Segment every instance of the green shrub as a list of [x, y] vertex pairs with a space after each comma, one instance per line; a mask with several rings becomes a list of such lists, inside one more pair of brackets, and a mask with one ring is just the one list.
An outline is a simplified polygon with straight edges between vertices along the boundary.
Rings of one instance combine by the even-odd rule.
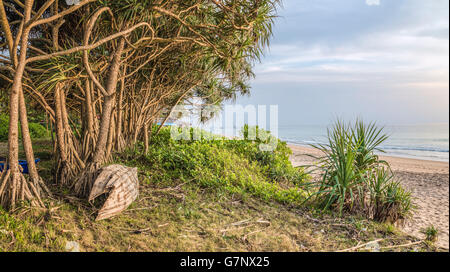
[[380, 221], [387, 221], [393, 223], [403, 219], [408, 214], [411, 209], [411, 193], [404, 190], [398, 181], [397, 183], [393, 174], [388, 168], [375, 168], [373, 175], [368, 179], [369, 183], [370, 201], [369, 207], [373, 210], [371, 212], [373, 219]]
[[426, 241], [432, 242], [433, 243], [437, 241], [439, 232], [438, 231], [434, 226], [430, 226], [423, 231], [426, 236]]
[[7, 141], [8, 137], [9, 129], [9, 117], [5, 114], [0, 114], [0, 141]]
[[[40, 124], [36, 123], [29, 123], [30, 138], [35, 139], [45, 138], [49, 136], [47, 129]], [[8, 140], [9, 128], [9, 116], [5, 114], [0, 114], [0, 141], [6, 141]], [[21, 130], [19, 125], [19, 137], [21, 137]]]
[[344, 211], [353, 212], [362, 212], [368, 217], [378, 221], [384, 222], [388, 221], [394, 223], [407, 217], [412, 209], [411, 194], [405, 191], [395, 179], [388, 163], [379, 159], [374, 151], [382, 151], [379, 147], [388, 137], [374, 124], [367, 125], [358, 120], [353, 127], [338, 121], [328, 132], [328, 144], [314, 146], [326, 155], [320, 159], [319, 168], [323, 174], [318, 190], [315, 195], [319, 205], [325, 209], [337, 207], [340, 213]]
[[29, 129], [30, 135], [32, 139], [40, 139], [45, 138], [49, 136], [47, 129], [40, 124], [36, 123], [29, 123]]
[[[237, 152], [251, 161], [256, 161], [262, 167], [264, 174], [270, 179], [279, 182], [288, 182], [300, 185], [304, 183], [307, 179], [307, 177], [303, 171], [296, 168], [290, 163], [290, 157], [292, 154], [292, 150], [287, 145], [287, 143], [273, 137], [269, 131], [262, 130], [257, 127], [250, 127], [246, 125], [242, 132], [244, 140], [225, 141], [225, 145]], [[269, 145], [275, 143], [276, 147], [274, 151], [263, 151], [261, 148], [261, 144]], [[258, 136], [256, 139], [249, 139], [249, 131]], [[261, 140], [261, 138], [265, 139], [267, 140]]]
[[[306, 198], [306, 194], [298, 185], [307, 177], [302, 169], [294, 168], [290, 162], [286, 146], [281, 145], [273, 152], [261, 152], [256, 141], [242, 140], [229, 140], [222, 137], [217, 137], [213, 140], [202, 139], [197, 141], [189, 141], [183, 140], [175, 141], [170, 138], [170, 128], [164, 128], [159, 135], [153, 137], [148, 155], [136, 156], [136, 151], [129, 150], [124, 163], [132, 164], [148, 174], [152, 183], [170, 183], [176, 180], [195, 183], [203, 187], [215, 188], [233, 194], [255, 196], [268, 201], [272, 200], [284, 203], [301, 204]], [[280, 170], [284, 168], [288, 170]]]
[[328, 136], [329, 144], [325, 145], [314, 145], [312, 146], [322, 151], [325, 155], [320, 161], [320, 169], [324, 171], [318, 194], [319, 205], [325, 209], [332, 207], [337, 207], [341, 213], [346, 209], [351, 212], [355, 207], [354, 204], [359, 202], [364, 198], [360, 186], [363, 181], [363, 177], [356, 164], [357, 152], [352, 140], [353, 136], [348, 127], [338, 121], [333, 128], [328, 131]]

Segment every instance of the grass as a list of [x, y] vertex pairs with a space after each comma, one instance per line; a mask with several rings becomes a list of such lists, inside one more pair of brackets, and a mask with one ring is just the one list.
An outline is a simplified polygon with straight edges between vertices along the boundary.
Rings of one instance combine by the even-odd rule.
[[[142, 185], [140, 198], [125, 212], [119, 216], [109, 220], [95, 222], [92, 208], [78, 200], [54, 200], [50, 205], [51, 211], [32, 210], [24, 208], [11, 215], [0, 211], [0, 251], [64, 251], [67, 241], [79, 242], [82, 251], [237, 251], [287, 251], [298, 252], [342, 250], [363, 243], [383, 238], [382, 246], [388, 246], [408, 244], [416, 239], [400, 234], [394, 235], [382, 225], [357, 217], [336, 218], [333, 214], [320, 214], [304, 209], [293, 209], [277, 203], [269, 203], [251, 198], [245, 200], [221, 193], [213, 189], [201, 189], [195, 185], [184, 185], [171, 187], [153, 185]], [[426, 244], [412, 247], [385, 249], [389, 251], [433, 251]]]
[[[120, 159], [129, 165], [138, 165], [141, 184], [139, 198], [122, 215], [95, 223], [95, 209], [86, 202], [73, 197], [65, 190], [53, 187], [54, 197], [47, 201], [48, 209], [42, 210], [23, 207], [11, 213], [0, 210], [0, 251], [64, 251], [67, 243], [73, 241], [79, 243], [81, 251], [189, 251], [288, 251], [295, 252], [336, 251], [351, 248], [357, 245], [380, 239], [381, 251], [430, 251], [437, 250], [433, 245], [422, 243], [409, 246], [397, 246], [419, 241], [396, 230], [393, 226], [374, 222], [361, 217], [349, 215], [341, 217], [331, 211], [323, 212], [295, 205], [296, 201], [281, 201], [265, 187], [259, 191], [232, 176], [246, 167], [253, 178], [251, 183], [262, 182], [273, 185], [279, 192], [297, 187], [299, 177], [289, 168], [282, 180], [269, 182], [270, 178], [284, 160], [285, 151], [281, 145], [278, 156], [266, 157], [256, 151], [245, 154], [258, 157], [257, 163], [250, 165], [246, 156], [242, 156], [242, 150], [253, 147], [248, 144], [231, 143], [221, 149], [230, 151], [222, 158], [211, 160], [219, 163], [210, 172], [213, 176], [225, 178], [224, 182], [208, 182], [192, 165], [186, 164], [183, 156], [171, 156], [175, 161], [165, 160], [177, 150], [187, 155], [200, 147], [189, 143], [174, 143], [174, 149], [154, 146], [151, 155], [137, 157], [133, 160], [127, 159], [133, 152], [121, 155]], [[50, 141], [34, 141], [35, 153], [43, 160], [40, 166], [41, 175], [47, 180], [51, 181], [52, 154]], [[195, 153], [199, 159], [213, 151], [218, 143], [204, 143], [204, 151]], [[231, 162], [242, 167], [234, 171], [221, 162]], [[5, 154], [5, 144], [0, 144], [0, 156]], [[201, 167], [211, 167], [210, 161], [203, 163]], [[368, 251], [365, 247], [357, 251]], [[159, 159], [152, 155], [161, 154]], [[263, 197], [269, 191], [269, 197]]]
[[437, 241], [439, 232], [438, 231], [434, 226], [430, 226], [424, 230], [424, 234], [426, 235], [426, 240], [429, 242], [433, 243]]

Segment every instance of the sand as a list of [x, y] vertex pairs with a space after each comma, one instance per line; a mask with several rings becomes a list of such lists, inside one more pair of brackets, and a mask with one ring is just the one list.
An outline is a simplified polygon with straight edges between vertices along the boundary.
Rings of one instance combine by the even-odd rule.
[[[382, 158], [390, 163], [393, 170], [405, 188], [411, 192], [413, 197], [413, 203], [417, 207], [413, 215], [402, 228], [404, 232], [422, 239], [424, 238], [423, 230], [432, 225], [438, 229], [439, 235], [437, 245], [449, 250], [449, 164], [445, 162], [439, 162], [395, 157], [383, 156]], [[312, 165], [316, 160], [307, 155], [320, 156], [320, 152], [309, 147], [295, 146], [290, 146], [294, 153], [291, 160], [295, 166]]]

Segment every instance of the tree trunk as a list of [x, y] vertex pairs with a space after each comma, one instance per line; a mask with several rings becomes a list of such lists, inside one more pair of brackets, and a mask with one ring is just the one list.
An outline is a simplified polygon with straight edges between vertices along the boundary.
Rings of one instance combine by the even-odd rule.
[[110, 123], [115, 101], [115, 95], [118, 81], [118, 77], [120, 69], [121, 61], [121, 57], [125, 44], [125, 40], [121, 39], [112, 62], [110, 69], [106, 88], [107, 94], [104, 99], [104, 103], [102, 109], [102, 114], [101, 121], [97, 143], [96, 149], [91, 163], [98, 164], [102, 164], [106, 160], [105, 155], [106, 147], [109, 131], [111, 127]]
[[94, 106], [92, 100], [92, 94], [91, 82], [86, 78], [85, 102], [84, 106], [85, 110], [85, 117], [84, 119], [86, 123], [83, 133], [82, 146], [82, 150], [81, 152], [82, 158], [85, 162], [89, 160], [92, 154], [91, 150], [95, 150], [96, 138], [95, 128], [96, 124], [95, 119]]
[[106, 158], [110, 158], [111, 154], [112, 154], [113, 142], [115, 131], [115, 114], [113, 114], [112, 117], [112, 119], [110, 123], [110, 128], [107, 143], [106, 148], [106, 152], [105, 156]]
[[64, 125], [62, 109], [63, 106], [61, 102], [61, 92], [62, 92], [60, 84], [57, 84], [54, 95], [56, 124], [55, 125], [56, 134], [57, 156], [57, 164], [55, 174], [55, 183], [62, 185], [66, 185], [70, 178], [70, 169], [67, 158], [68, 156], [66, 147], [66, 143], [64, 134]]
[[149, 127], [147, 122], [144, 126], [144, 131], [143, 129], [144, 137], [144, 149], [145, 155], [147, 155], [149, 151]]
[[88, 197], [98, 173], [98, 171], [103, 163], [108, 160], [107, 155], [107, 144], [109, 135], [111, 128], [111, 122], [115, 101], [115, 97], [121, 63], [121, 59], [125, 44], [125, 40], [122, 38], [119, 42], [118, 48], [117, 48], [110, 66], [106, 87], [106, 93], [104, 97], [104, 101], [102, 107], [102, 113], [99, 131], [95, 149], [92, 158], [85, 168], [83, 172], [73, 185], [76, 193], [82, 197]]
[[115, 137], [116, 135], [116, 140], [115, 147], [117, 152], [122, 152], [125, 146], [125, 145], [122, 133], [123, 119], [123, 100], [124, 90], [125, 86], [124, 79], [122, 79], [120, 88], [119, 97], [117, 103], [117, 107], [116, 111], [117, 113], [116, 132]]
[[[44, 206], [41, 200], [39, 193], [32, 183], [28, 182], [22, 174], [19, 165], [19, 137], [18, 133], [19, 113], [19, 104], [20, 94], [22, 90], [22, 83], [24, 71], [25, 71], [29, 36], [30, 29], [25, 27], [20, 38], [20, 55], [18, 60], [15, 64], [15, 70], [13, 83], [10, 94], [9, 107], [10, 105], [10, 116], [8, 140], [8, 156], [7, 165], [9, 165], [9, 169], [3, 171], [0, 181], [0, 205], [7, 209], [13, 209], [19, 201], [30, 201], [32, 205], [39, 206]], [[25, 26], [31, 18], [31, 12], [34, 0], [27, 0], [25, 4], [23, 21]], [[2, 11], [1, 15], [2, 25], [4, 26], [7, 20]], [[0, 1], [1, 7], [4, 11], [3, 3]], [[16, 58], [11, 55], [11, 59]], [[11, 47], [9, 52], [12, 52]]]
[[74, 136], [69, 123], [69, 118], [66, 107], [66, 95], [60, 84], [58, 84], [55, 89], [55, 104], [56, 120], [57, 148], [58, 152], [57, 161], [57, 166], [55, 178], [56, 183], [62, 185], [68, 185], [70, 181], [72, 181], [73, 177], [77, 176], [85, 166], [85, 164], [78, 154], [80, 149], [78, 140]]
[[19, 111], [20, 119], [22, 134], [22, 140], [26, 158], [28, 166], [29, 174], [34, 186], [38, 193], [42, 196], [47, 196], [51, 194], [50, 192], [39, 175], [37, 169], [32, 144], [27, 117], [27, 111], [23, 91], [22, 89], [19, 94]]

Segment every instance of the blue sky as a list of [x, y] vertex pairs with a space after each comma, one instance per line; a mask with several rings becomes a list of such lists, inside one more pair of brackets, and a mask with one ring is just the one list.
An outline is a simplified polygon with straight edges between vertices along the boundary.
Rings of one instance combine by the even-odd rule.
[[349, 119], [356, 117], [362, 117], [367, 120], [375, 120], [384, 124], [411, 124], [448, 122], [449, 104], [449, 0], [284, 0], [274, 30], [274, 36], [263, 60], [255, 66], [256, 77], [252, 82], [252, 96], [237, 99], [238, 104], [279, 104], [280, 125], [309, 124], [326, 124], [338, 117]]

